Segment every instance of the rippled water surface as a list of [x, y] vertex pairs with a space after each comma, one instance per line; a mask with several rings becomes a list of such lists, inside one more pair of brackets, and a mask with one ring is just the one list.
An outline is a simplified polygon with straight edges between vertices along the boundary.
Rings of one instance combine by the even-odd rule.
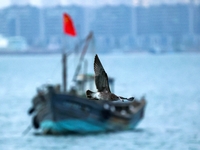
[[[48, 136], [35, 135], [33, 129], [24, 136], [22, 133], [31, 123], [31, 118], [27, 115], [27, 111], [31, 104], [31, 99], [36, 92], [36, 88], [41, 85], [47, 83], [61, 83], [61, 59], [60, 55], [39, 55], [7, 56], [1, 55], [0, 58], [0, 150], [12, 149], [17, 150], [26, 150], [61, 149], [74, 150], [87, 149], [104, 150], [102, 149], [129, 150], [137, 149], [148, 150], [199, 150], [200, 148], [200, 54], [195, 53], [191, 54], [186, 53], [184, 54], [168, 54], [162, 55], [140, 54], [119, 54], [99, 55], [102, 63], [108, 75], [115, 78], [115, 93], [126, 97], [134, 96], [139, 98], [145, 94], [147, 101], [147, 105], [144, 119], [140, 123], [135, 130], [115, 133], [107, 133], [87, 135]], [[68, 83], [72, 80], [76, 60], [73, 56], [68, 59]], [[93, 56], [88, 56], [88, 72], [93, 73]]]

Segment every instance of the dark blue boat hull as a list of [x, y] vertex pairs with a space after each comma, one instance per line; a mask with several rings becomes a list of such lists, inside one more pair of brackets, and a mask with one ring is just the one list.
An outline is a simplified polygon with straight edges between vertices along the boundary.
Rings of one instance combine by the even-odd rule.
[[143, 99], [139, 101], [136, 100], [132, 102], [119, 102], [101, 101], [91, 100], [73, 95], [65, 94], [61, 93], [57, 93], [52, 89], [50, 87], [48, 94], [48, 102], [46, 106], [48, 109], [48, 113], [38, 114], [38, 122], [39, 126], [43, 133], [48, 134], [65, 134], [73, 132], [74, 133], [91, 133], [98, 132], [117, 131], [134, 129], [144, 116], [145, 107], [147, 102]]

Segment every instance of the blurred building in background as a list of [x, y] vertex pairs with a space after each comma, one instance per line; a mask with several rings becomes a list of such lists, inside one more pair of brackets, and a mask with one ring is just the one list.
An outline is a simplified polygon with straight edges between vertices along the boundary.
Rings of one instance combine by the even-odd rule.
[[[192, 2], [188, 3], [166, 5], [166, 4], [146, 6], [146, 0], [138, 2], [137, 6], [125, 5], [106, 5], [99, 7], [93, 7], [76, 5], [64, 6], [59, 6], [59, 4], [49, 3], [49, 7], [39, 8], [29, 5], [14, 5], [0, 10], [0, 34], [3, 36], [8, 38], [18, 36], [25, 38], [29, 49], [61, 49], [65, 41], [68, 48], [72, 49], [77, 42], [86, 37], [89, 31], [93, 31], [95, 36], [95, 44], [98, 52], [123, 51], [149, 51], [153, 52], [196, 51], [200, 50], [200, 5], [197, 5]], [[75, 39], [67, 36], [64, 37], [62, 29], [62, 16], [63, 12], [69, 13], [73, 19], [78, 35]]]

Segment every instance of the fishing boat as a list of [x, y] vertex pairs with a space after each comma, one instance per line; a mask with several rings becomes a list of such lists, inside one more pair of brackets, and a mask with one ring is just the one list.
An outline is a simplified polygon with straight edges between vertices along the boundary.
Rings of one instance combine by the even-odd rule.
[[[116, 131], [120, 131], [134, 129], [144, 116], [146, 101], [144, 97], [139, 100], [135, 99], [134, 101], [124, 101], [126, 102], [118, 101], [96, 100], [87, 99], [85, 95], [86, 88], [94, 89], [94, 76], [87, 74], [79, 74], [79, 69], [75, 70], [75, 86], [67, 91], [66, 86], [66, 63], [67, 55], [63, 53], [63, 83], [62, 87], [59, 85], [44, 85], [40, 88], [38, 90], [36, 95], [33, 99], [33, 105], [29, 110], [29, 114], [32, 114], [32, 124], [35, 129], [39, 129], [42, 133], [47, 134], [62, 134], [77, 133], [81, 134], [103, 132]], [[92, 37], [92, 32], [86, 39], [86, 46], [84, 46], [82, 53], [85, 54], [88, 44]], [[113, 90], [114, 78], [109, 78], [109, 84]], [[77, 69], [80, 68], [80, 63], [79, 63]], [[79, 60], [83, 60], [82, 56]]]

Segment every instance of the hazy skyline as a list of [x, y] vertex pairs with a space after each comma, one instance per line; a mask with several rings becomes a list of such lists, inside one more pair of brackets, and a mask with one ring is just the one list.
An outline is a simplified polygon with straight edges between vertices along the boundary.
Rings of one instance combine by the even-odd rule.
[[[162, 3], [162, 4], [166, 4], [185, 3], [189, 3], [191, 0], [172, 0], [174, 1], [168, 0], [100, 0], [102, 1], [96, 0], [84, 0], [84, 2], [81, 0], [50, 0], [52, 1], [46, 0], [10, 0], [4, 1], [6, 0], [0, 0], [0, 8], [4, 8], [11, 5], [25, 5], [29, 4], [35, 6], [40, 7], [60, 5], [69, 5], [73, 4], [85, 6], [91, 6], [96, 7], [94, 6], [109, 5], [116, 5], [120, 4], [133, 5], [137, 6], [138, 5], [142, 5], [146, 6], [151, 5], [156, 5]], [[200, 2], [200, 0], [192, 0], [194, 3], [199, 4]]]

